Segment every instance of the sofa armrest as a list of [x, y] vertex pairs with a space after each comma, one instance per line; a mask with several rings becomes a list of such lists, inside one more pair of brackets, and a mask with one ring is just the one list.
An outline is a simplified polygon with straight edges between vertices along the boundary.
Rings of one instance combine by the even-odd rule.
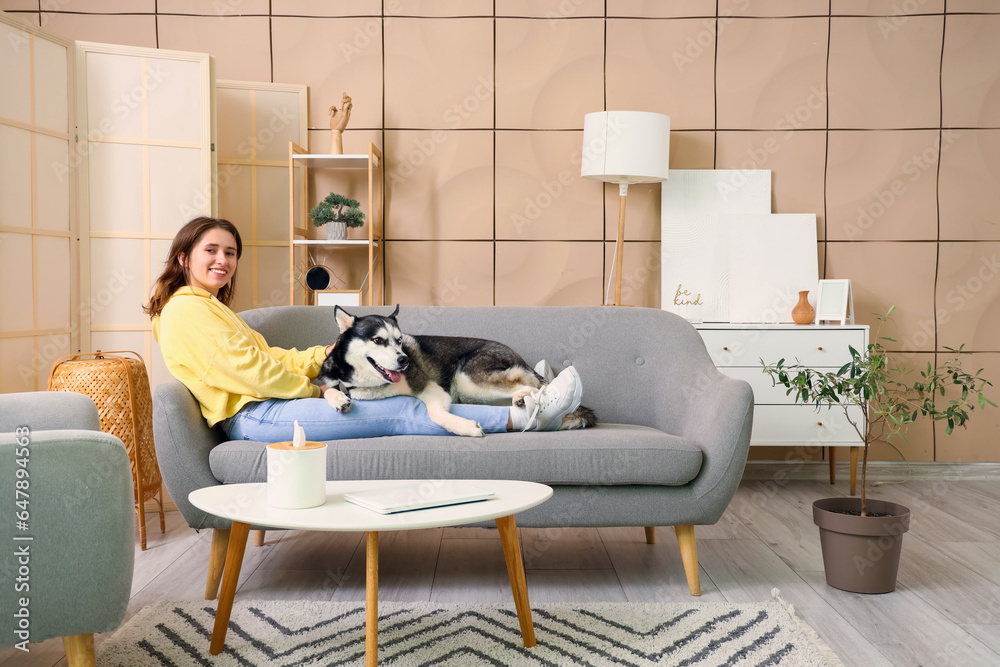
[[[5, 548], [0, 552], [0, 579], [6, 582], [0, 595], [0, 615], [12, 620], [23, 606], [21, 598], [28, 598], [31, 643], [49, 638], [110, 631], [118, 627], [124, 617], [131, 592], [135, 547], [135, 513], [130, 459], [121, 441], [112, 435], [86, 430], [29, 431], [25, 433], [0, 433], [0, 502], [9, 518], [0, 529]], [[16, 644], [23, 639], [8, 630], [0, 644]], [[24, 482], [19, 495], [16, 482]]]
[[208, 514], [193, 506], [188, 500], [188, 495], [194, 490], [221, 484], [211, 472], [209, 460], [210, 450], [225, 440], [221, 429], [209, 427], [201, 412], [198, 402], [184, 385], [177, 381], [171, 381], [157, 386], [153, 403], [153, 427], [156, 452], [163, 480], [171, 497], [189, 526], [196, 529], [207, 528], [229, 528], [232, 523]]
[[70, 429], [101, 431], [99, 415], [93, 400], [85, 394], [65, 391], [6, 393], [2, 398], [2, 409], [0, 409], [0, 432], [12, 432], [17, 428], [25, 426], [34, 431]]
[[701, 382], [688, 395], [688, 410], [678, 434], [699, 444], [703, 450], [703, 467], [692, 484], [692, 490], [699, 503], [718, 519], [727, 507], [739, 484], [746, 464], [753, 421], [754, 398], [751, 386], [745, 381], [727, 377], [713, 368], [704, 371]]

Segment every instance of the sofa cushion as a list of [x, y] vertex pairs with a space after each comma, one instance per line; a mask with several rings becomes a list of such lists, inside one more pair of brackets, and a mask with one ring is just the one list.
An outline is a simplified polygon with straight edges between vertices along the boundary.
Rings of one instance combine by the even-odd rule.
[[[591, 429], [556, 432], [492, 434], [478, 439], [450, 436], [415, 436], [341, 440], [328, 443], [327, 479], [510, 479], [555, 484], [618, 484], [685, 485], [700, 472], [703, 452], [697, 444], [650, 427], [616, 424], [601, 424]], [[252, 441], [228, 441], [217, 446], [210, 452], [210, 466], [215, 477], [223, 483], [266, 482], [266, 444]]]

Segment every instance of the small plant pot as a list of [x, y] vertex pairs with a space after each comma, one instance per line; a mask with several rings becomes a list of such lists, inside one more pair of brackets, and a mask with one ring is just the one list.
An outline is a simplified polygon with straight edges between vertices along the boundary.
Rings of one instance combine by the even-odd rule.
[[895, 589], [903, 535], [908, 530], [910, 514], [908, 507], [885, 501], [867, 500], [868, 514], [887, 514], [888, 516], [856, 516], [842, 512], [860, 511], [861, 503], [860, 498], [829, 498], [815, 501], [813, 505], [813, 521], [819, 528], [827, 585], [846, 591], [868, 594], [888, 593]]
[[326, 223], [326, 236], [327, 240], [347, 240], [347, 227], [346, 222], [338, 222], [335, 221]]

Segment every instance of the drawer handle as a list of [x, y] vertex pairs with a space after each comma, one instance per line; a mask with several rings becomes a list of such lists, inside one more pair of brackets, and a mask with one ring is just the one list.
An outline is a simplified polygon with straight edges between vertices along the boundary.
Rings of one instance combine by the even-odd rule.
[[823, 349], [821, 345], [819, 348], [818, 346], [818, 350], [822, 351]]
[[723, 349], [724, 350], [728, 351], [728, 347], [726, 346], [724, 346]]
[[822, 422], [818, 422], [818, 426], [823, 426], [823, 423]]

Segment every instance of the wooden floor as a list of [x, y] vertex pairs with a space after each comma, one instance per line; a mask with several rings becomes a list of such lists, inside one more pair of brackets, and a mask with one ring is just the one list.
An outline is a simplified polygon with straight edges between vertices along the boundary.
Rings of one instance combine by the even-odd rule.
[[[846, 494], [846, 484], [746, 479], [722, 521], [714, 526], [696, 528], [704, 601], [753, 602], [768, 599], [774, 587], [816, 629], [847, 665], [881, 666], [952, 665], [970, 667], [1000, 665], [1000, 480], [935, 481], [919, 480], [878, 488], [870, 495], [899, 502], [912, 508], [911, 530], [905, 537], [897, 591], [888, 595], [866, 596], [842, 592], [825, 585], [817, 530], [810, 519], [813, 499]], [[658, 529], [656, 545], [646, 545], [642, 528], [520, 530], [531, 603], [602, 601], [691, 601], [672, 529]], [[497, 531], [471, 527], [382, 534], [380, 541], [380, 600], [513, 603]], [[237, 598], [364, 601], [364, 535], [360, 533], [306, 533], [290, 531], [268, 533], [265, 546], [248, 545]], [[138, 551], [128, 619], [145, 605], [164, 599], [203, 599], [211, 533], [196, 534], [175, 512], [168, 515], [166, 536], [149, 528], [147, 552]], [[66, 665], [60, 639], [32, 645], [29, 655], [11, 648], [0, 649], [0, 665], [20, 667]]]

